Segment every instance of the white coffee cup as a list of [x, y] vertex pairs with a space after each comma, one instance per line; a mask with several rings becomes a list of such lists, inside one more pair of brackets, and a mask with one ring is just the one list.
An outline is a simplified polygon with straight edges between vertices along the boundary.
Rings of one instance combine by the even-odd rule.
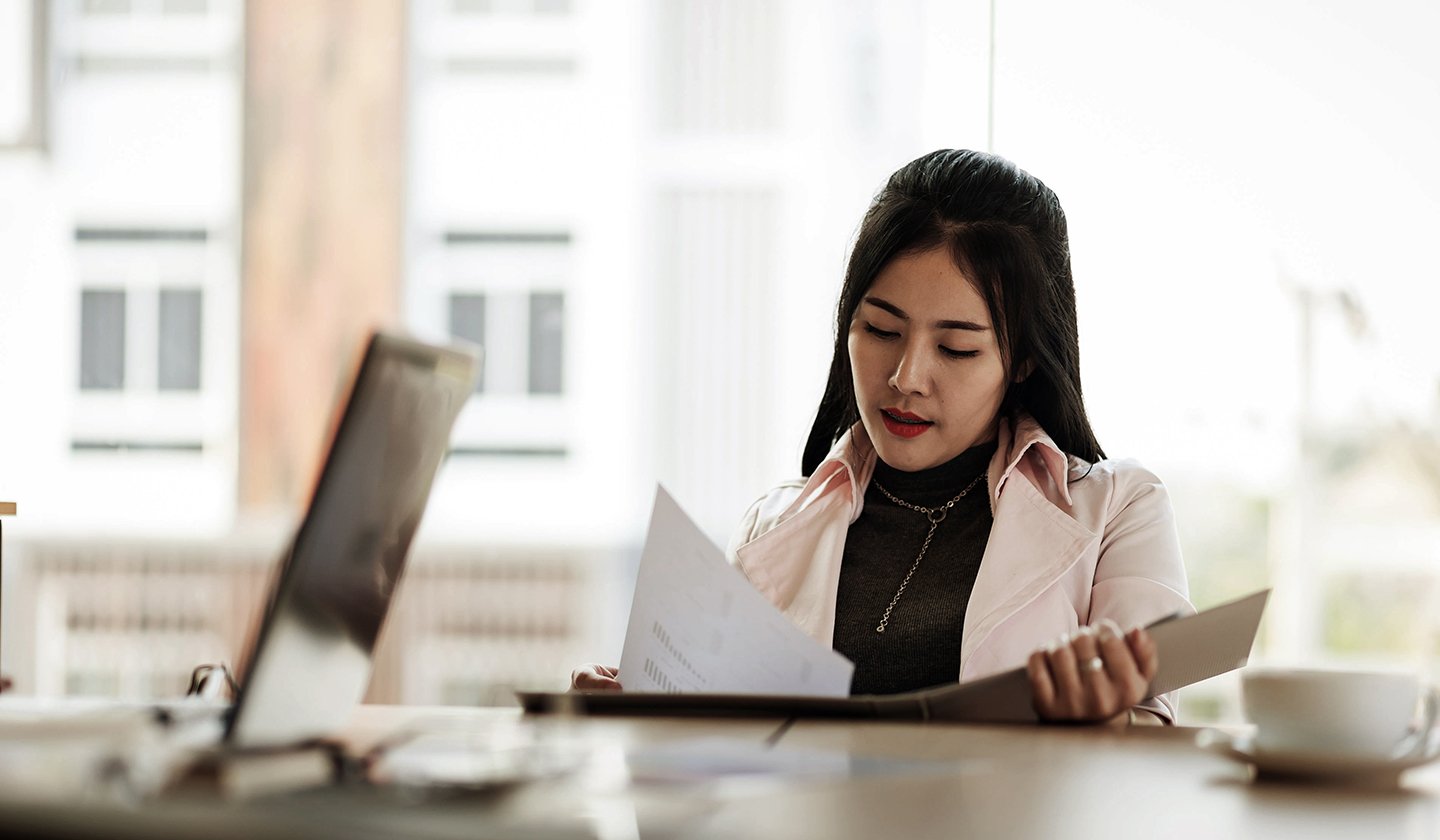
[[[1255, 748], [1266, 752], [1303, 752], [1352, 755], [1371, 758], [1402, 757], [1424, 750], [1435, 723], [1440, 693], [1425, 687], [1416, 675], [1403, 673], [1271, 668], [1249, 668], [1242, 672], [1242, 691], [1245, 714], [1256, 727]], [[1423, 695], [1423, 712], [1417, 726], [1415, 716]]]

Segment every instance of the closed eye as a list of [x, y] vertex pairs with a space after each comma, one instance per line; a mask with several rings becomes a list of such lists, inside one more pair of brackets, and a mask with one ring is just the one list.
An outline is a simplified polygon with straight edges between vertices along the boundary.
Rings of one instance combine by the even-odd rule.
[[867, 322], [864, 326], [865, 331], [873, 335], [882, 340], [890, 340], [898, 337], [900, 333], [896, 332], [882, 330]]
[[966, 358], [972, 358], [979, 355], [980, 351], [976, 350], [962, 351], [949, 348], [942, 345], [939, 348], [946, 357], [957, 359]]

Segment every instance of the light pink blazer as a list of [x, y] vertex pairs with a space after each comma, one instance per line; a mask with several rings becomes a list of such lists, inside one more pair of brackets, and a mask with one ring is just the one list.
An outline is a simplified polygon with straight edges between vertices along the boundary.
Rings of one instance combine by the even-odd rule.
[[[1030, 653], [1066, 633], [1108, 617], [1127, 630], [1175, 612], [1193, 613], [1170, 501], [1159, 479], [1132, 460], [1104, 460], [1092, 465], [1063, 453], [1033, 419], [1022, 416], [1013, 426], [1003, 419], [988, 476], [993, 525], [965, 615], [959, 661], [961, 682], [1024, 665]], [[861, 424], [857, 424], [841, 438], [810, 478], [781, 484], [751, 506], [729, 544], [730, 559], [762, 593], [809, 635], [828, 646], [833, 643], [837, 586], [848, 527], [859, 517], [877, 455]], [[1140, 704], [1173, 723], [1176, 708], [1169, 694]]]

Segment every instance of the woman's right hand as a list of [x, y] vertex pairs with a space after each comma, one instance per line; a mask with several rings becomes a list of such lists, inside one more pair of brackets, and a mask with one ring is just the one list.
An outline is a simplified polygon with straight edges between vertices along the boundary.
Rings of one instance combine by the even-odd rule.
[[611, 690], [616, 691], [621, 690], [622, 686], [618, 680], [618, 668], [591, 663], [586, 663], [572, 672], [571, 690], [582, 691]]

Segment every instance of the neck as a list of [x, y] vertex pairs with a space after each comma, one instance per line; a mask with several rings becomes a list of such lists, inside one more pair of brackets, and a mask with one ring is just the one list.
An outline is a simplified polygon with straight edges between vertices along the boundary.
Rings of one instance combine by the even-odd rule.
[[996, 441], [990, 440], [967, 449], [950, 460], [935, 467], [910, 472], [899, 470], [878, 459], [873, 479], [898, 497], [923, 506], [933, 503], [942, 503], [955, 495], [986, 471], [996, 449]]

